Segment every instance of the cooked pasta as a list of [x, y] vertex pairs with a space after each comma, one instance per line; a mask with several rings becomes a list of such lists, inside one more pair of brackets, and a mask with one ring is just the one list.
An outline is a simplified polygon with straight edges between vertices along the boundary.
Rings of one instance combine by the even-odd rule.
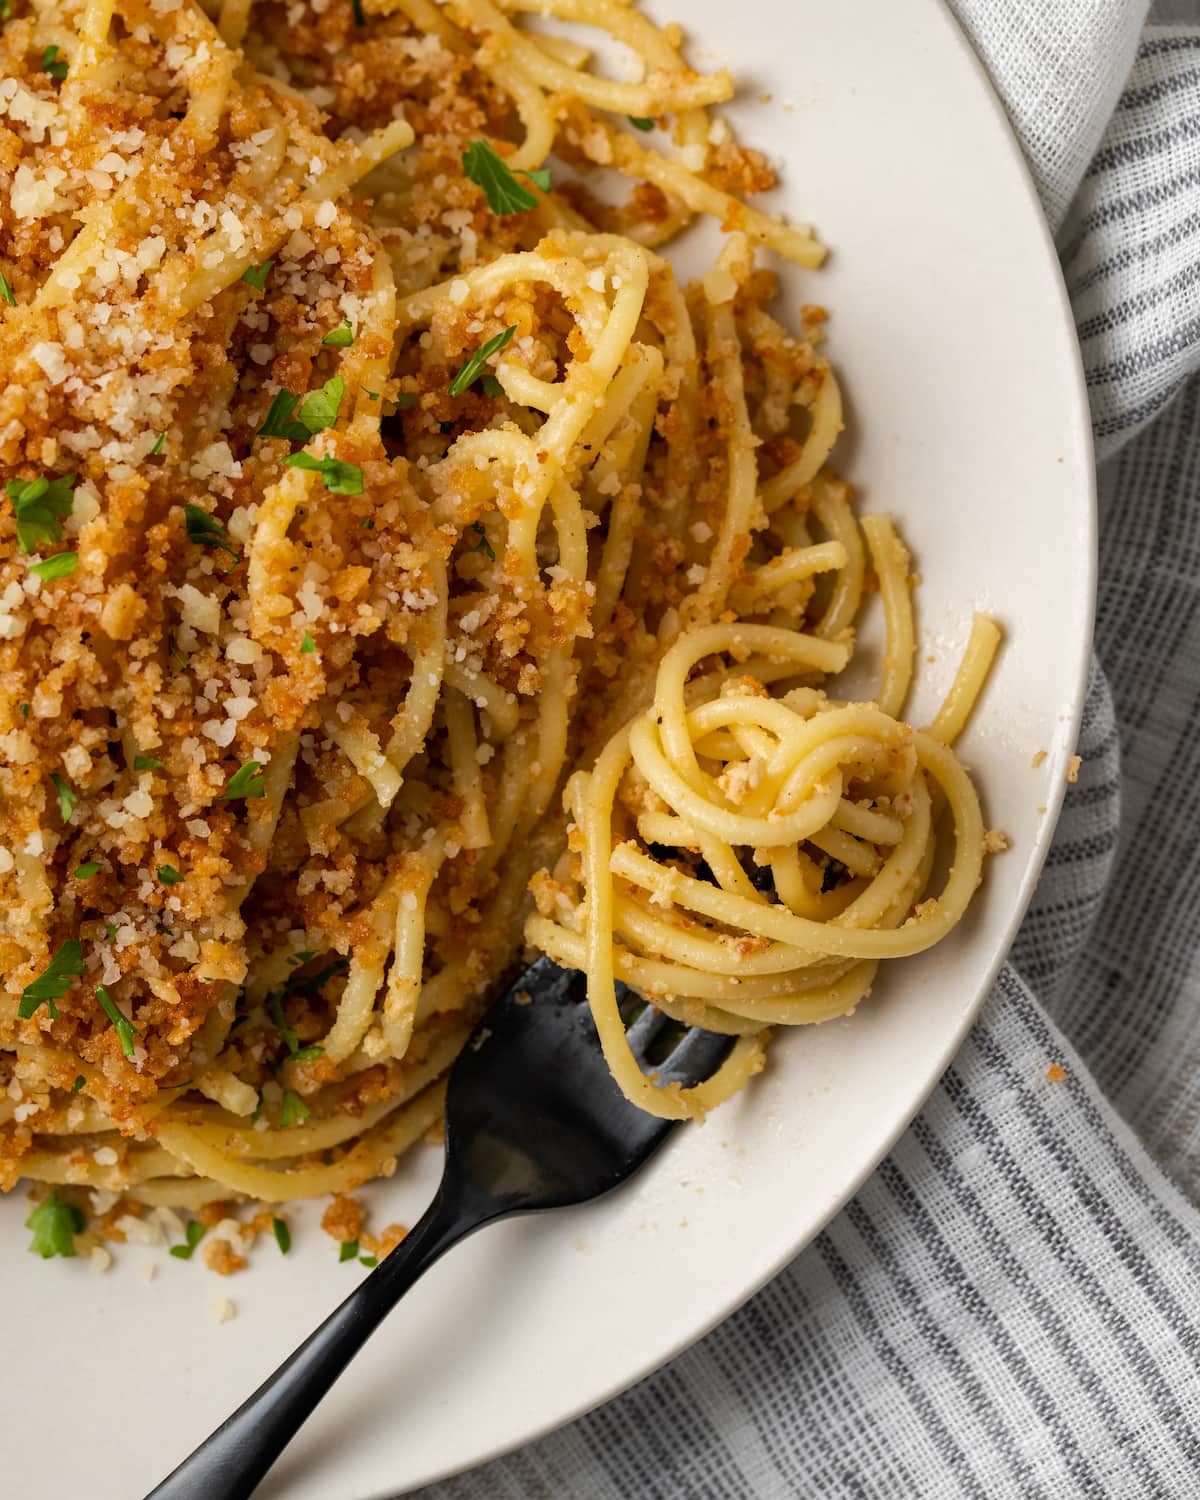
[[[907, 555], [887, 514], [855, 518], [850, 488], [827, 466], [843, 415], [816, 305], [791, 332], [770, 311], [778, 280], [759, 254], [815, 270], [824, 254], [812, 232], [749, 206], [773, 173], [716, 112], [733, 82], [686, 66], [678, 27], [656, 27], [624, 0], [85, 0], [13, 0], [0, 37], [0, 368], [0, 456], [7, 497], [0, 514], [0, 1187], [29, 1179], [185, 1209], [239, 1196], [273, 1203], [352, 1188], [382, 1174], [438, 1120], [444, 1075], [489, 998], [533, 949], [587, 971], [589, 997], [616, 1081], [643, 1108], [683, 1119], [721, 1102], [761, 1066], [768, 1028], [848, 1014], [868, 992], [879, 962], [927, 949], [958, 922], [979, 881], [985, 843], [977, 795], [953, 751], [1000, 637], [982, 616], [946, 705], [925, 731], [902, 721], [915, 655]], [[678, 1020], [736, 1034], [727, 1063], [697, 1089], [662, 1089], [624, 1042], [617, 978]], [[861, 602], [878, 587], [888, 641], [874, 702], [839, 701], [832, 683], [850, 659]], [[683, 287], [659, 250], [698, 214], [718, 220], [724, 246], [701, 282]], [[597, 69], [577, 24], [637, 59], [624, 82]], [[949, 875], [930, 893], [939, 821], [954, 829]]]

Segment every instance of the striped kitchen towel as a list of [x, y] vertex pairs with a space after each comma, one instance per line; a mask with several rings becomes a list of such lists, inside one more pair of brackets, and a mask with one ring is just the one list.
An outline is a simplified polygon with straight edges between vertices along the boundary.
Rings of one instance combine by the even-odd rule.
[[1101, 474], [1101, 577], [1095, 660], [1080, 746], [1083, 773], [1070, 792], [1050, 861], [1010, 962], [952, 1068], [916, 1122], [858, 1197], [788, 1269], [708, 1338], [619, 1400], [517, 1454], [422, 1492], [431, 1500], [714, 1500], [808, 1495], [823, 1500], [1005, 1500], [1009, 1497], [1187, 1498], [1200, 1496], [1200, 1217], [1192, 1203], [1200, 1189], [1200, 376], [1200, 8], [1181, 0], [1153, 12], [1129, 0], [954, 0], [955, 9], [1007, 106], [1057, 235], [1086, 365]]

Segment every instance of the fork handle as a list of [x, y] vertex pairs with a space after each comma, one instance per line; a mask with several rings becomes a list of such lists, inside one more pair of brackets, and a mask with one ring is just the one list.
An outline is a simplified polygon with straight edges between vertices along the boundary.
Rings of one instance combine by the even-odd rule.
[[246, 1500], [348, 1364], [402, 1296], [447, 1249], [498, 1214], [496, 1206], [447, 1189], [444, 1181], [431, 1205], [410, 1233], [270, 1377], [147, 1497], [151, 1500]]

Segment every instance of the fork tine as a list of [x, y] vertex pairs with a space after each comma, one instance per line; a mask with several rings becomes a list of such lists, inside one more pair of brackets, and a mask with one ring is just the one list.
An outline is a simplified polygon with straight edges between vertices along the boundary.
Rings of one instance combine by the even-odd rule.
[[724, 1059], [735, 1039], [731, 1036], [692, 1027], [658, 1069], [662, 1085], [679, 1082], [690, 1085], [701, 1081], [709, 1076]]
[[643, 1061], [648, 1050], [669, 1022], [665, 1014], [648, 1003], [645, 1008], [626, 1033], [627, 1041], [639, 1063]]

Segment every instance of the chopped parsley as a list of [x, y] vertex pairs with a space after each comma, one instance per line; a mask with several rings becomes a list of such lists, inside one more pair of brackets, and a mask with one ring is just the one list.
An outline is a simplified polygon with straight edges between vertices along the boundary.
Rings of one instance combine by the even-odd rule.
[[343, 1263], [348, 1261], [357, 1259], [359, 1252], [359, 1245], [357, 1240], [350, 1240], [341, 1242], [339, 1253], [339, 1263]]
[[170, 1255], [181, 1260], [190, 1260], [196, 1247], [204, 1237], [206, 1232], [206, 1226], [198, 1219], [190, 1219], [185, 1227], [185, 1242], [171, 1247], [169, 1251]]
[[305, 949], [289, 955], [287, 961], [290, 966], [294, 967], [298, 967], [307, 962], [316, 956], [317, 950], [311, 950]]
[[344, 319], [343, 323], [324, 336], [321, 345], [342, 348], [353, 346], [355, 339], [355, 330], [349, 319]]
[[27, 721], [30, 714], [30, 705], [26, 702], [21, 702], [18, 706], [23, 718]]
[[115, 940], [116, 934], [116, 928], [115, 924], [111, 922], [106, 922], [105, 927], [106, 935], [107, 939], [110, 943]]
[[139, 1031], [128, 1018], [121, 1012], [105, 986], [101, 985], [96, 988], [96, 996], [115, 1029], [122, 1053], [128, 1059], [132, 1059], [134, 1052], [133, 1036]]
[[164, 768], [164, 763], [155, 758], [143, 755], [135, 755], [133, 765], [134, 772], [141, 772]]
[[299, 423], [313, 436], [336, 423], [345, 388], [344, 378], [334, 375], [319, 391], [310, 393], [304, 400], [297, 414]]
[[69, 821], [75, 806], [79, 800], [78, 795], [66, 780], [60, 775], [55, 773], [50, 776], [58, 794], [60, 814], [64, 822]]
[[343, 972], [349, 968], [349, 960], [344, 957], [337, 957], [314, 975], [294, 981], [289, 985], [290, 991], [309, 996], [319, 991], [328, 980]]
[[836, 860], [831, 858], [825, 867], [822, 877], [821, 892], [825, 893], [835, 889], [847, 873], [846, 866]]
[[187, 657], [178, 649], [173, 631], [169, 632], [167, 638], [168, 651], [171, 658], [180, 668], [186, 668], [187, 664]]
[[173, 865], [165, 864], [158, 868], [157, 873], [159, 880], [165, 885], [171, 886], [181, 883], [184, 877]]
[[45, 971], [24, 988], [17, 1015], [22, 1019], [29, 1019], [45, 1001], [52, 1019], [56, 1019], [58, 1012], [54, 1002], [62, 997], [71, 986], [72, 980], [83, 972], [82, 948], [79, 941], [72, 939], [63, 943], [52, 957]]
[[7, 304], [11, 306], [16, 306], [16, 298], [8, 281], [4, 274], [0, 272], [0, 295]]
[[257, 798], [266, 796], [261, 765], [256, 759], [247, 762], [231, 775], [219, 799]]
[[230, 545], [225, 527], [218, 519], [197, 505], [189, 503], [184, 506], [186, 530], [189, 540], [198, 545], [217, 547], [233, 558], [235, 567], [242, 561], [241, 554]]
[[287, 1254], [291, 1247], [291, 1238], [289, 1226], [282, 1218], [272, 1217], [272, 1224], [273, 1233], [281, 1253]]
[[490, 560], [495, 561], [496, 555], [487, 535], [486, 529], [481, 521], [471, 522], [471, 529], [477, 533], [479, 539], [469, 550], [473, 552], [485, 552]]
[[307, 630], [304, 634], [300, 648], [301, 654], [310, 654], [316, 652], [316, 644], [311, 634]]
[[90, 880], [101, 870], [102, 866], [99, 861], [89, 861], [79, 865], [73, 872], [73, 878], [83, 881]]
[[[531, 210], [537, 207], [538, 199], [517, 180], [517, 175], [487, 141], [476, 139], [470, 143], [460, 159], [465, 177], [483, 190], [492, 213], [502, 216]], [[545, 170], [531, 172], [519, 170], [519, 175], [527, 178], [544, 192], [549, 192], [551, 185], [550, 173]]]
[[366, 18], [363, 9], [362, 0], [351, 0], [352, 9], [354, 20], [356, 25], [362, 27], [366, 26]]
[[401, 391], [392, 400], [392, 404], [399, 410], [403, 411], [412, 409], [417, 406], [420, 398], [417, 393]]
[[61, 541], [61, 521], [73, 513], [74, 474], [51, 480], [43, 475], [31, 480], [11, 479], [6, 483], [6, 492], [12, 503], [17, 523], [18, 542], [23, 553], [28, 554], [37, 550], [40, 543]]
[[[313, 436], [335, 425], [345, 389], [344, 378], [335, 375], [318, 390], [302, 398], [284, 389], [277, 392], [256, 435], [264, 437], [281, 437], [305, 445]], [[297, 420], [291, 420], [294, 411]]]
[[68, 75], [68, 63], [60, 57], [60, 48], [52, 43], [44, 48], [41, 67], [43, 71], [56, 80], [62, 82]]
[[456, 374], [449, 387], [449, 394], [453, 397], [460, 396], [484, 373], [485, 361], [508, 345], [516, 331], [516, 325], [511, 325], [487, 341], [469, 357]]
[[655, 127], [655, 122], [652, 118], [646, 117], [642, 117], [628, 116], [629, 122], [638, 130], [644, 132], [651, 132]]
[[66, 551], [31, 566], [30, 571], [46, 582], [68, 577], [75, 572], [78, 561], [77, 553], [73, 551]]
[[298, 423], [290, 421], [291, 416], [301, 397], [281, 388], [273, 397], [263, 422], [257, 430], [256, 436], [265, 437], [283, 437], [293, 441], [308, 442], [309, 433]]
[[288, 1024], [282, 1008], [283, 989], [277, 989], [268, 993], [265, 1003], [271, 1022], [284, 1038], [291, 1061], [307, 1061], [323, 1054], [324, 1048], [318, 1045], [300, 1047], [298, 1033]]
[[158, 456], [163, 452], [165, 445], [166, 437], [166, 433], [163, 432], [159, 434], [149, 452], [150, 456]]
[[289, 1128], [296, 1124], [309, 1119], [311, 1115], [311, 1111], [298, 1094], [290, 1089], [283, 1090], [280, 1114], [280, 1124], [282, 1128]]
[[371, 1270], [378, 1265], [378, 1260], [376, 1256], [370, 1255], [359, 1255], [359, 1264]]
[[360, 467], [331, 457], [315, 458], [304, 452], [291, 455], [283, 461], [288, 465], [308, 471], [321, 472], [326, 490], [333, 494], [356, 495], [363, 492], [363, 475]]
[[76, 1094], [86, 1086], [86, 1079], [84, 1075], [77, 1075], [70, 1090], [71, 1094]]
[[497, 378], [489, 372], [484, 374], [480, 382], [483, 394], [491, 399], [501, 398], [504, 394], [503, 387]]
[[75, 1206], [59, 1198], [57, 1189], [53, 1189], [33, 1210], [26, 1221], [26, 1227], [33, 1232], [33, 1240], [28, 1248], [46, 1260], [56, 1255], [71, 1259], [76, 1255], [74, 1236], [82, 1232], [85, 1226], [84, 1216]]
[[269, 259], [260, 265], [248, 267], [242, 274], [241, 280], [247, 283], [260, 292], [265, 291], [266, 282], [274, 263], [273, 259]]

